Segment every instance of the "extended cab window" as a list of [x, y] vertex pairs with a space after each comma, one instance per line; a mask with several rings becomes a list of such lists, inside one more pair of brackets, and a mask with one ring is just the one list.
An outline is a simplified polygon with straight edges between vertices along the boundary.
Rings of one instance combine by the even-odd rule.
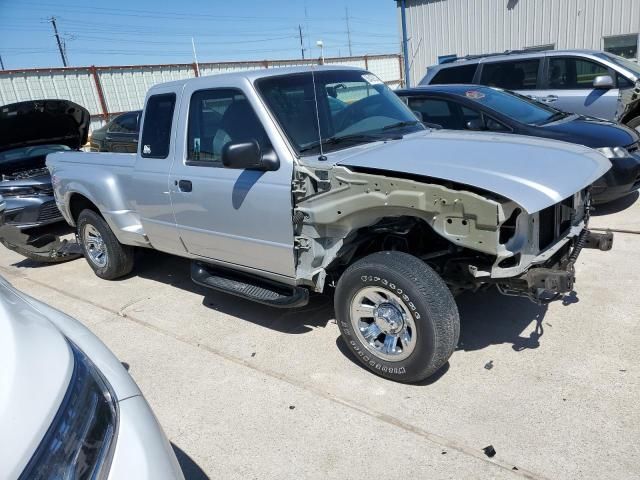
[[141, 156], [147, 158], [165, 158], [168, 156], [170, 143], [172, 122], [175, 105], [176, 96], [173, 92], [166, 94], [160, 94], [151, 96], [147, 102], [144, 115]]
[[209, 89], [195, 92], [191, 98], [189, 112], [187, 158], [187, 162], [197, 162], [206, 165], [222, 167], [222, 150], [229, 143], [257, 141], [262, 149], [270, 147], [268, 138], [262, 125], [244, 94], [239, 89]]
[[473, 79], [477, 68], [477, 64], [470, 64], [472, 65], [467, 65], [443, 68], [437, 73], [431, 81], [430, 84], [462, 84], [473, 83]]
[[486, 63], [483, 66], [480, 84], [498, 87], [510, 90], [517, 90], [536, 89], [538, 71], [540, 63], [540, 59], [533, 59], [531, 60], [509, 61], [504, 62]]
[[559, 57], [561, 58], [552, 58], [549, 60], [548, 79], [548, 88], [555, 89], [592, 89], [594, 80], [597, 76], [604, 75], [609, 75], [609, 71], [607, 67], [592, 61], [575, 58]]

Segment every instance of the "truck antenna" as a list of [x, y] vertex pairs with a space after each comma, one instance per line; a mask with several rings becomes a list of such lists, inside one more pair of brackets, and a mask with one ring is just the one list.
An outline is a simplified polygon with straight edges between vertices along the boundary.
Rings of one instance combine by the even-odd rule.
[[315, 104], [315, 112], [317, 124], [318, 132], [318, 140], [320, 152], [320, 157], [319, 155], [318, 160], [326, 162], [327, 158], [324, 154], [323, 149], [322, 137], [320, 123], [318, 105], [316, 84], [315, 79], [314, 67], [315, 66], [311, 65], [311, 71], [313, 87], [314, 98]]

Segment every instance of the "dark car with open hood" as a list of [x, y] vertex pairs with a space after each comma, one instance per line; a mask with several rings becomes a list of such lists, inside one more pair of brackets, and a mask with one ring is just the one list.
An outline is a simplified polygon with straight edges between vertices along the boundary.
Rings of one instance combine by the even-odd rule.
[[63, 261], [78, 256], [77, 245], [59, 239], [68, 230], [54, 199], [51, 178], [45, 164], [47, 154], [55, 152], [80, 149], [87, 141], [91, 115], [84, 107], [66, 100], [35, 100], [0, 106], [0, 193], [6, 202], [4, 222], [0, 228], [0, 242], [9, 248], [31, 259], [47, 262]]

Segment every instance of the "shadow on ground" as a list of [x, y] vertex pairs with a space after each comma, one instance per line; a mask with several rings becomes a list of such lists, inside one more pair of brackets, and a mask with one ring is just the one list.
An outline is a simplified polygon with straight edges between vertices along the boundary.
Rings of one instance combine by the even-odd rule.
[[636, 191], [631, 194], [611, 202], [606, 203], [601, 205], [596, 205], [592, 214], [594, 216], [600, 216], [612, 214], [617, 213], [628, 208], [636, 202], [640, 196], [640, 192]]
[[187, 454], [173, 443], [171, 445], [177, 458], [185, 478], [185, 480], [208, 480], [209, 477], [195, 461]]
[[[482, 349], [490, 345], [503, 344], [510, 344], [514, 351], [539, 348], [540, 340], [544, 333], [543, 320], [547, 311], [547, 305], [538, 305], [525, 298], [504, 296], [495, 289], [485, 291], [476, 293], [466, 293], [460, 296], [457, 300], [461, 321], [461, 333], [457, 350], [470, 351]], [[578, 299], [573, 295], [571, 303], [575, 303]]]
[[132, 275], [167, 284], [195, 294], [202, 295], [203, 299], [203, 305], [216, 311], [242, 319], [263, 327], [289, 334], [302, 334], [319, 327], [325, 327], [334, 317], [332, 299], [329, 295], [312, 294], [308, 306], [296, 309], [283, 309], [271, 307], [253, 302], [239, 297], [214, 291], [193, 283], [190, 276], [190, 260], [154, 251], [140, 251], [136, 258], [136, 266]]

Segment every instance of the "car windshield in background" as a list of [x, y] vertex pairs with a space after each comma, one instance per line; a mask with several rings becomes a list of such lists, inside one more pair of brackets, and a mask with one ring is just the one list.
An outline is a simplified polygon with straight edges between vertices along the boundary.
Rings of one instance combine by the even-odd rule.
[[604, 52], [601, 52], [599, 56], [608, 60], [619, 66], [624, 68], [627, 70], [632, 72], [635, 76], [640, 78], [640, 64], [616, 55]]
[[489, 88], [476, 88], [470, 87], [464, 94], [467, 98], [486, 106], [502, 114], [519, 122], [531, 125], [540, 125], [549, 122], [563, 115], [557, 110], [546, 106], [529, 98], [510, 92]]
[[[294, 75], [267, 77], [256, 82], [257, 88], [298, 153], [320, 151], [320, 137], [324, 152], [392, 137], [424, 129], [410, 110], [385, 84], [374, 75], [364, 71], [350, 70], [324, 71], [323, 70]], [[317, 133], [319, 124], [321, 134]]]

